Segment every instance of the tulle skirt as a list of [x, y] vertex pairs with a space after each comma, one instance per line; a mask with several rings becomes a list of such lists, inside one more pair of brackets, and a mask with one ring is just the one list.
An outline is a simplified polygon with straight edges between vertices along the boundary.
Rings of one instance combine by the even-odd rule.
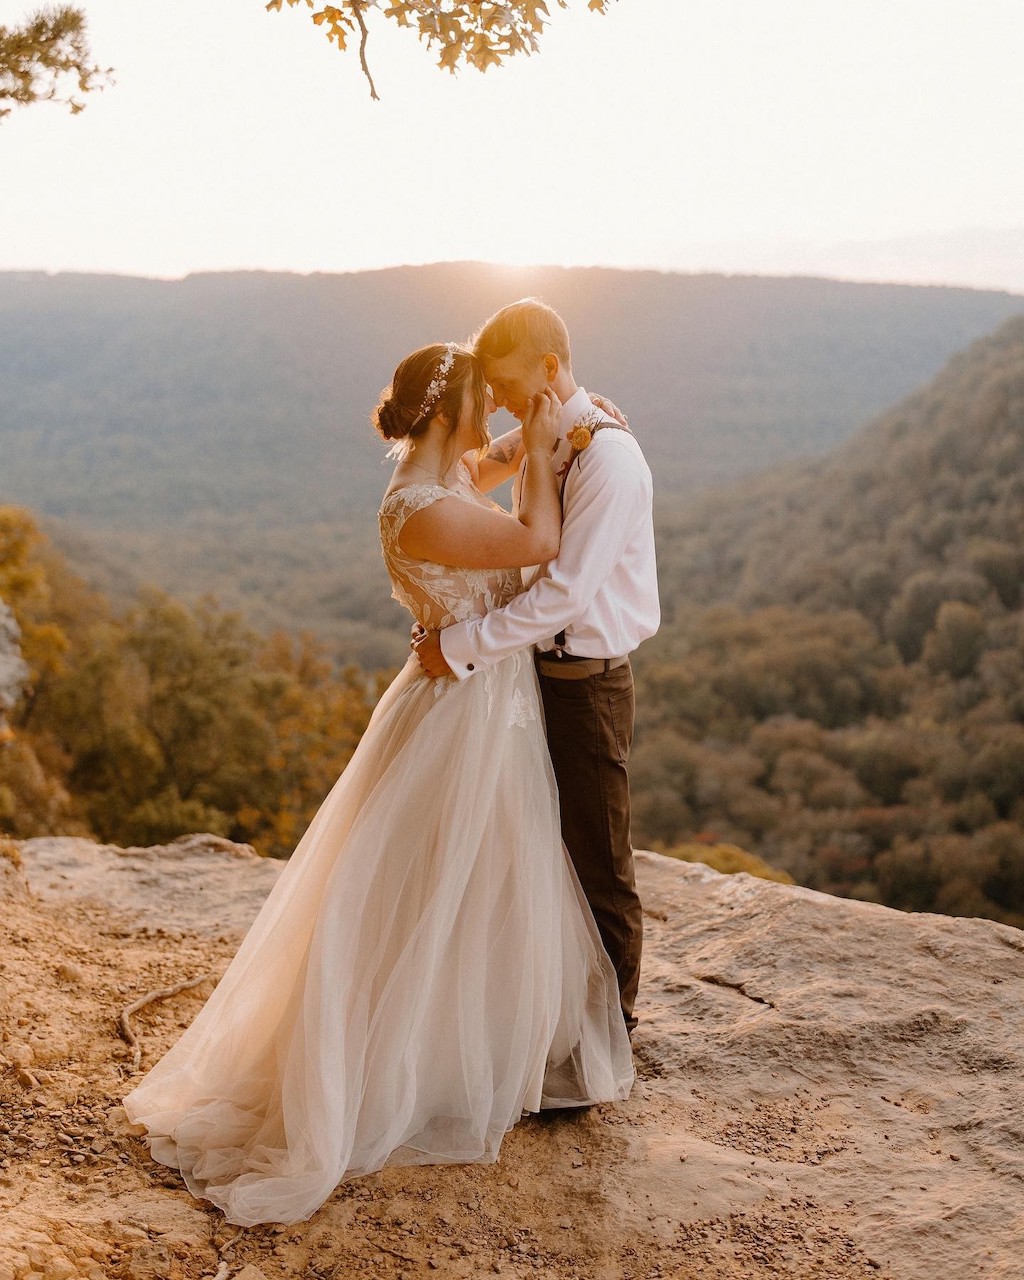
[[625, 1098], [635, 1076], [613, 970], [560, 837], [555, 786], [546, 746], [535, 672], [529, 654], [517, 654], [466, 681], [430, 682], [412, 656], [379, 703], [351, 761], [319, 809], [208, 1001], [181, 1037], [122, 1100], [130, 1120], [143, 1125], [153, 1158], [180, 1170], [191, 1193], [214, 1202], [235, 1225], [308, 1219], [343, 1179], [397, 1164], [495, 1161], [504, 1134], [525, 1112]]

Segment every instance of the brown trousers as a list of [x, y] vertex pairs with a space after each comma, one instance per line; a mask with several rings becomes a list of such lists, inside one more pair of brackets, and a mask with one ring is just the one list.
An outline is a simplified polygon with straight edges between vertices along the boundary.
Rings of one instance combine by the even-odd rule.
[[634, 726], [634, 685], [630, 663], [577, 681], [539, 675], [549, 749], [558, 787], [562, 835], [616, 972], [624, 1021], [631, 1034], [637, 1023], [633, 1010], [639, 982], [643, 926], [642, 907], [636, 890], [630, 831], [630, 800], [627, 767]]

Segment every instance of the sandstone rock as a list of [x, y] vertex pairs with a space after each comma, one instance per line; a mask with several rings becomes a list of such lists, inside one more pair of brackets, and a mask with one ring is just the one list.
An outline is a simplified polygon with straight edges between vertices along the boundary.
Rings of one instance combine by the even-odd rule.
[[[877, 1274], [885, 1280], [987, 1280], [1019, 1273], [1024, 1148], [1016, 1118], [1024, 1111], [1024, 1048], [1018, 1026], [1024, 995], [1024, 933], [992, 922], [907, 914], [639, 852], [636, 873], [646, 912], [644, 971], [634, 1046], [639, 1075], [630, 1099], [551, 1124], [525, 1120], [507, 1135], [498, 1167], [434, 1167], [382, 1173], [340, 1189], [311, 1223], [261, 1234], [268, 1241], [293, 1240], [270, 1265], [274, 1275], [299, 1280], [324, 1226], [348, 1234], [358, 1202], [357, 1229], [367, 1254], [378, 1245], [394, 1275], [395, 1223], [417, 1224], [432, 1196], [428, 1224], [444, 1231], [428, 1241], [406, 1230], [400, 1252], [418, 1259], [414, 1274], [429, 1274], [432, 1262], [465, 1276], [493, 1271], [495, 1248], [503, 1249], [513, 1272], [576, 1276], [714, 1276], [716, 1280], [781, 1280], [813, 1275], [838, 1280]], [[179, 968], [182, 945], [198, 958], [227, 927], [240, 938], [283, 866], [210, 844], [204, 839], [147, 850], [118, 850], [75, 840], [25, 841], [20, 847], [29, 881], [44, 898], [11, 905], [23, 917], [87, 897], [117, 909], [94, 939], [119, 979], [138, 951], [128, 990], [154, 985], [153, 973]], [[154, 1280], [172, 1243], [187, 1275], [210, 1274], [209, 1242], [222, 1225], [208, 1205], [160, 1185], [160, 1172], [120, 1151], [120, 1161], [90, 1184], [89, 1234], [125, 1251], [108, 1255], [107, 1270], [129, 1280]], [[44, 1166], [62, 1130], [86, 1147], [108, 1132], [123, 1140], [128, 1130], [111, 1065], [120, 1046], [111, 1027], [99, 1051], [74, 1063], [78, 1079], [103, 1090], [106, 1105], [65, 1115], [49, 1104], [24, 1121], [32, 1143], [50, 1115], [53, 1141], [37, 1150], [26, 1143], [16, 1186], [0, 1186], [0, 1261], [5, 1216], [17, 1210], [21, 1229], [36, 1203], [60, 1204], [71, 1217], [65, 1172]], [[104, 1024], [119, 999], [71, 986], [60, 991], [63, 1003], [81, 1002], [83, 1028]], [[53, 959], [18, 949], [19, 963], [46, 975], [23, 1001], [55, 990]], [[158, 1246], [130, 1223], [165, 1225]], [[267, 1280], [252, 1262], [234, 1280]], [[60, 943], [73, 955], [87, 938]], [[186, 944], [171, 940], [176, 929], [190, 933]], [[34, 1054], [15, 1069], [32, 1072]]]
[[30, 1068], [35, 1060], [35, 1053], [31, 1045], [24, 1042], [12, 1042], [5, 1046], [5, 1054], [12, 1064], [21, 1068]]
[[645, 996], [634, 1048], [660, 1092], [675, 1098], [678, 1127], [647, 1133], [635, 1150], [639, 1182], [655, 1204], [673, 1203], [684, 1221], [755, 1212], [781, 1196], [825, 1207], [853, 1244], [899, 1280], [998, 1273], [994, 1258], [1011, 1267], [1008, 1242], [1019, 1228], [1019, 1212], [1005, 1196], [1011, 1181], [1024, 1179], [1024, 1148], [1009, 1134], [1004, 1119], [1024, 1110], [1024, 1046], [1014, 1023], [1024, 994], [1024, 933], [990, 921], [906, 913], [740, 876], [723, 876], [693, 864], [683, 870], [656, 854], [637, 854], [638, 877], [646, 910]]
[[78, 1280], [79, 1272], [78, 1267], [59, 1251], [55, 1251], [47, 1259], [43, 1268], [43, 1272], [47, 1280]]
[[21, 656], [20, 643], [20, 629], [9, 606], [0, 599], [0, 726], [2, 726], [4, 714], [12, 709], [20, 697], [29, 675], [29, 668]]
[[75, 837], [42, 837], [18, 843], [29, 888], [47, 901], [85, 900], [122, 911], [130, 924], [155, 930], [197, 931], [211, 935], [227, 934], [238, 936], [248, 927], [285, 863], [259, 857], [248, 845], [236, 845], [215, 836], [184, 837], [165, 846], [124, 849]]
[[[12, 842], [0, 836], [0, 903], [6, 899], [26, 899], [30, 892], [25, 875], [20, 865], [20, 852]], [[17, 859], [5, 855], [9, 847]]]
[[128, 1280], [165, 1280], [169, 1272], [171, 1261], [170, 1251], [166, 1245], [160, 1242], [146, 1242], [132, 1247], [125, 1271]]
[[172, 849], [190, 853], [195, 852], [202, 853], [210, 851], [225, 853], [235, 858], [261, 860], [255, 849], [249, 844], [241, 844], [211, 833], [181, 835], [171, 842]]
[[12, 1249], [4, 1250], [2, 1241], [0, 1243], [0, 1280], [14, 1280], [18, 1277], [26, 1274], [30, 1268], [31, 1264], [28, 1258], [24, 1253]]

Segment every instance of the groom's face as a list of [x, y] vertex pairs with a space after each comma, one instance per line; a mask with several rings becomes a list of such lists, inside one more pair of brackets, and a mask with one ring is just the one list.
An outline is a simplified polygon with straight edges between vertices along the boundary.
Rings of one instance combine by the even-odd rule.
[[496, 404], [506, 409], [522, 422], [532, 397], [543, 391], [550, 381], [544, 357], [531, 352], [513, 351], [501, 358], [485, 357], [482, 361], [482, 368]]

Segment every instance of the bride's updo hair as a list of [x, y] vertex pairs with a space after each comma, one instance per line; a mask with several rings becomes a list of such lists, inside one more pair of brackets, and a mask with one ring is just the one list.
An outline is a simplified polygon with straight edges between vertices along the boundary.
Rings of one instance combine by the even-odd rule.
[[[410, 354], [396, 368], [391, 384], [382, 391], [380, 401], [371, 415], [371, 424], [384, 439], [394, 442], [390, 455], [401, 457], [408, 453], [409, 443], [424, 433], [435, 416], [443, 412], [452, 437], [457, 430], [465, 393], [469, 389], [481, 450], [490, 442], [486, 425], [486, 386], [480, 365], [467, 347], [453, 344], [451, 367], [442, 376], [441, 367], [449, 352], [447, 344], [431, 344]], [[436, 397], [430, 393], [431, 384], [441, 376], [445, 384]]]

